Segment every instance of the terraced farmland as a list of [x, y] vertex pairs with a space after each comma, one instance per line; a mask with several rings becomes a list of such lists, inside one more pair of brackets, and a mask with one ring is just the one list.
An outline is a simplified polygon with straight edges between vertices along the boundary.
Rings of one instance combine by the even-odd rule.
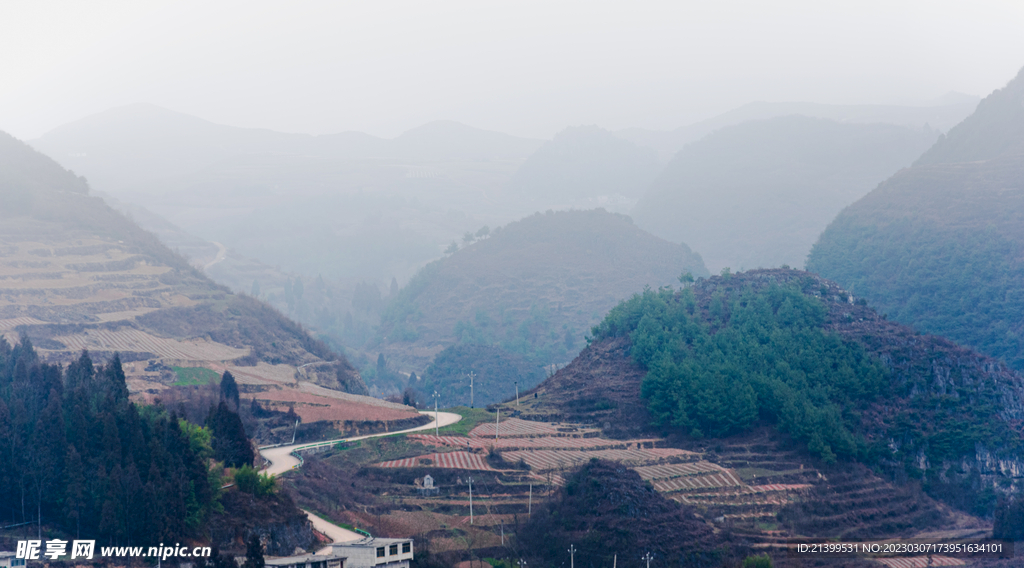
[[488, 464], [482, 455], [473, 453], [456, 451], [447, 453], [434, 453], [411, 458], [382, 462], [376, 467], [387, 468], [433, 467], [451, 469], [497, 471]]
[[162, 358], [184, 361], [227, 361], [239, 358], [249, 354], [249, 349], [240, 349], [209, 341], [198, 339], [184, 341], [158, 337], [137, 329], [124, 328], [116, 330], [94, 329], [78, 334], [54, 337], [69, 349], [76, 351], [84, 350], [151, 353]]
[[[818, 471], [812, 461], [768, 428], [740, 438], [681, 448], [666, 447], [671, 441], [655, 438], [617, 440], [602, 437], [597, 430], [570, 423], [529, 421], [511, 418], [500, 423], [496, 440], [493, 422], [476, 427], [466, 436], [421, 433], [406, 435], [408, 454], [373, 464], [369, 477], [385, 481], [377, 488], [393, 502], [393, 510], [385, 516], [384, 526], [411, 528], [443, 535], [453, 526], [472, 532], [479, 541], [498, 546], [502, 530], [508, 531], [564, 483], [572, 469], [594, 458], [617, 462], [635, 470], [654, 489], [668, 498], [695, 508], [700, 518], [751, 545], [780, 556], [792, 540], [819, 537], [854, 539], [907, 537], [948, 525], [934, 503], [914, 497], [908, 489], [895, 487], [869, 472], [848, 467]], [[925, 568], [927, 558], [879, 559], [878, 566]], [[420, 491], [422, 477], [430, 473], [440, 493], [429, 496]], [[474, 522], [469, 526], [468, 477], [473, 478]], [[952, 532], [965, 538], [979, 537], [976, 526]], [[933, 559], [933, 565], [963, 566], [961, 559]], [[374, 522], [373, 517], [353, 512], [346, 522]], [[442, 551], [445, 541], [440, 539], [431, 549]]]
[[516, 418], [510, 418], [496, 423], [485, 423], [473, 429], [468, 436], [473, 437], [487, 438], [516, 437], [549, 436], [570, 436], [575, 432], [579, 432], [579, 428], [574, 425], [563, 425], [552, 423], [538, 422], [523, 420]]
[[323, 421], [336, 423], [338, 427], [345, 428], [344, 422], [354, 423], [370, 421], [386, 422], [412, 419], [419, 416], [418, 412], [410, 407], [364, 396], [348, 395], [348, 400], [308, 393], [292, 388], [282, 388], [252, 394], [264, 406], [283, 411], [293, 408], [304, 423]]
[[37, 325], [43, 324], [46, 322], [30, 317], [18, 317], [20, 318], [0, 319], [0, 332], [5, 332], [13, 329], [18, 326]]
[[674, 458], [679, 459], [688, 459], [692, 457], [692, 453], [672, 448], [653, 448], [647, 449], [571, 450], [527, 450], [504, 452], [503, 456], [507, 461], [517, 462], [521, 460], [530, 466], [532, 470], [540, 472], [570, 468], [592, 459], [600, 459], [622, 463], [627, 465], [636, 466], [658, 463]]
[[585, 450], [608, 449], [625, 449], [630, 446], [653, 447], [657, 440], [653, 439], [646, 439], [627, 442], [593, 437], [585, 438], [558, 436], [519, 438], [511, 438], [507, 437], [498, 439], [478, 437], [419, 435], [412, 435], [416, 440], [427, 445], [442, 446], [462, 448], [469, 447], [475, 449], [487, 449], [494, 448], [502, 451], [521, 450], [559, 449]]

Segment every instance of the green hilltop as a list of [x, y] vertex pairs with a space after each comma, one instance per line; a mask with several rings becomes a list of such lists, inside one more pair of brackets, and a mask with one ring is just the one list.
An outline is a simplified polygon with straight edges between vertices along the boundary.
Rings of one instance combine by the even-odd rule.
[[[393, 368], [421, 373], [441, 350], [459, 344], [490, 345], [528, 361], [534, 366], [568, 363], [583, 348], [585, 332], [619, 301], [644, 288], [678, 283], [679, 276], [687, 271], [698, 277], [708, 274], [699, 256], [684, 245], [669, 243], [638, 229], [628, 217], [599, 210], [539, 213], [494, 231], [491, 235], [426, 266], [399, 293], [385, 311], [377, 339], [368, 346], [366, 351], [383, 353]], [[504, 399], [512, 394], [512, 384], [502, 390]]]
[[[806, 272], [774, 268], [702, 279], [687, 289], [646, 290], [619, 304], [593, 331], [592, 343], [577, 360], [588, 359], [590, 350], [601, 354], [601, 369], [615, 369], [609, 359], [627, 358], [642, 371], [634, 380], [626, 368], [620, 376], [640, 382], [638, 393], [652, 428], [694, 440], [721, 439], [769, 426], [826, 464], [861, 462], [890, 479], [916, 479], [931, 496], [977, 515], [991, 516], [998, 494], [1017, 492], [1024, 439], [1018, 427], [1024, 416], [1024, 377], [999, 363], [938, 337], [926, 336], [885, 319], [835, 283]], [[570, 416], [592, 398], [611, 400], [609, 406], [627, 407], [614, 396], [630, 389], [613, 377], [589, 376], [570, 365], [538, 387], [541, 413], [547, 399], [550, 414]], [[608, 350], [624, 340], [629, 348]], [[582, 382], [585, 388], [566, 386]]]

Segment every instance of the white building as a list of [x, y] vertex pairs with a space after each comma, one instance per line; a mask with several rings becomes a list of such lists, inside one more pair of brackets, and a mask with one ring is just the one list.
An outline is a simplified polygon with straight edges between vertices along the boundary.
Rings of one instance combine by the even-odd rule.
[[329, 552], [326, 554], [309, 554], [285, 557], [271, 557], [265, 559], [265, 565], [269, 567], [280, 568], [348, 568], [345, 555]]
[[346, 557], [344, 568], [372, 568], [376, 567], [393, 568], [408, 568], [414, 554], [412, 539], [396, 539], [367, 537], [363, 539], [332, 544], [320, 550], [317, 555], [332, 554]]
[[15, 558], [16, 554], [15, 552], [5, 551], [0, 551], [0, 568], [15, 568], [24, 567], [26, 563], [25, 559], [21, 559]]

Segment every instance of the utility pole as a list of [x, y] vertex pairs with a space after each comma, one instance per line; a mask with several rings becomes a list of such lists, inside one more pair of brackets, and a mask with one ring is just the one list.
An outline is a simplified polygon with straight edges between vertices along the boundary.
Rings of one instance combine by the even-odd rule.
[[617, 568], [617, 554], [616, 554], [614, 555], [613, 556], [613, 568]]
[[501, 523], [501, 546], [504, 547], [505, 545], [504, 540], [503, 521]]
[[518, 563], [519, 568], [525, 568], [527, 564], [526, 560], [520, 559], [519, 558]]
[[474, 385], [475, 373], [471, 371], [468, 375], [470, 379], [471, 387], [471, 408], [475, 408], [474, 391]]
[[529, 488], [528, 514], [528, 518], [531, 518], [532, 514], [532, 483], [530, 483]]
[[570, 552], [571, 558], [571, 568], [574, 568], [574, 554], [576, 551], [575, 547], [571, 544], [569, 549], [567, 550]]
[[500, 407], [498, 407], [496, 413], [496, 427], [495, 438], [497, 441], [498, 437], [498, 431], [500, 419]]
[[297, 428], [299, 424], [299, 420], [297, 419], [294, 426], [292, 444], [296, 443], [295, 442], [296, 437], [297, 433]]
[[646, 552], [645, 556], [641, 557], [641, 560], [646, 560], [647, 566], [647, 568], [650, 568], [650, 563], [653, 558], [653, 557], [650, 552]]
[[519, 405], [519, 400], [518, 385], [518, 381], [514, 381], [516, 394], [516, 402], [517, 408]]
[[435, 389], [433, 395], [435, 402], [435, 435], [439, 437], [439, 426], [438, 421], [439, 423], [438, 417], [439, 419], [438, 410], [438, 401], [439, 395]]
[[472, 490], [472, 479], [470, 476], [468, 479], [469, 486], [470, 508], [470, 522], [471, 526], [474, 522], [473, 517]]

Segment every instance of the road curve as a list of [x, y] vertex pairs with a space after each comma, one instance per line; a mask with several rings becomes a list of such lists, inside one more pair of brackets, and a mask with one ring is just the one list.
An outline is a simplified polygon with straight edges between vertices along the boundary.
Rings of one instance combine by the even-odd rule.
[[313, 525], [314, 529], [330, 538], [335, 542], [345, 542], [364, 538], [364, 536], [334, 524], [329, 521], [318, 516], [307, 510], [303, 510]]
[[[433, 416], [434, 420], [425, 425], [395, 432], [386, 432], [356, 437], [313, 443], [307, 443], [261, 449], [260, 454], [271, 463], [263, 470], [263, 474], [278, 476], [285, 472], [298, 467], [301, 463], [299, 459], [291, 455], [295, 449], [314, 445], [324, 445], [348, 441], [354, 441], [376, 437], [427, 430], [450, 425], [456, 423], [462, 418], [459, 414], [444, 412], [432, 412], [420, 411], [424, 415]], [[329, 537], [335, 542], [344, 542], [360, 539], [364, 536], [336, 525], [327, 520], [322, 518], [307, 510], [303, 510], [316, 530]]]
[[[261, 454], [271, 464], [261, 472], [265, 474], [277, 476], [297, 467], [301, 464], [299, 459], [291, 455], [296, 449], [310, 446], [327, 445], [342, 442], [348, 442], [383, 436], [428, 430], [453, 424], [461, 420], [461, 415], [447, 412], [438, 412], [435, 420], [421, 426], [393, 432], [384, 432], [362, 436], [318, 442], [312, 442], [259, 449]], [[421, 413], [433, 417], [435, 412], [420, 411]]]

